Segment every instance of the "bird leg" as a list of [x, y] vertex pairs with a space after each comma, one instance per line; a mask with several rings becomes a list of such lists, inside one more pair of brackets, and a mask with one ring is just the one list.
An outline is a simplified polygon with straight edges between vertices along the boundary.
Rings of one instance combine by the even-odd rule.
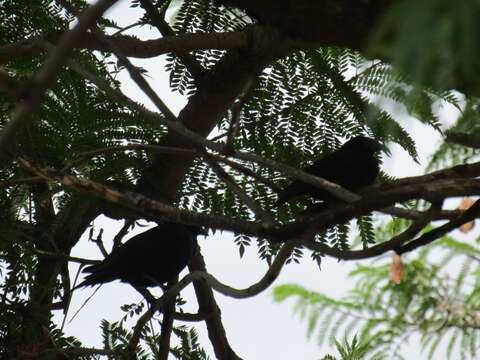
[[151, 308], [157, 299], [146, 289], [148, 288], [143, 287], [133, 286], [136, 291], [140, 293], [147, 302]]

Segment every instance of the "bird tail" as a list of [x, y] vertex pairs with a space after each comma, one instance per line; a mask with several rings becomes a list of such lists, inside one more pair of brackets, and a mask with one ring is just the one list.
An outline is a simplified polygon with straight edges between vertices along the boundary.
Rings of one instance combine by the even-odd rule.
[[[64, 315], [61, 326], [62, 332], [66, 321], [70, 305], [73, 294], [74, 291], [82, 287], [95, 285], [98, 283], [92, 279], [91, 274], [83, 281], [79, 284], [70, 289], [64, 296], [66, 303], [64, 309]], [[94, 291], [84, 302], [80, 307], [75, 313], [70, 320], [69, 323], [73, 321], [78, 314], [86, 305], [96, 293], [100, 288], [103, 284], [100, 283], [98, 287]]]
[[[72, 297], [74, 291], [79, 288], [87, 285], [87, 279], [83, 281], [80, 284], [76, 285], [67, 292], [64, 295], [64, 306], [63, 311], [64, 309], [64, 315], [61, 326], [61, 330], [63, 331], [63, 330], [68, 313]], [[80, 273], [80, 272], [84, 272], [79, 268], [75, 277], [74, 284], [75, 284], [77, 280]], [[89, 268], [91, 267], [90, 265]]]

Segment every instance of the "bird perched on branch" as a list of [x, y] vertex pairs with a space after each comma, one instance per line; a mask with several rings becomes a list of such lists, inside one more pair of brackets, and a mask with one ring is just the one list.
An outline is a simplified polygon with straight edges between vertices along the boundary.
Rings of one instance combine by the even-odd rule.
[[[394, 0], [377, 0], [361, 1], [339, 0], [326, 1], [310, 0], [213, 0], [216, 5], [230, 6], [244, 10], [250, 16], [257, 20], [260, 24], [268, 25], [277, 29], [289, 36], [300, 40], [325, 43], [327, 34], [333, 31], [338, 42], [349, 44], [357, 39], [362, 39], [368, 35], [370, 30], [373, 29], [394, 4]], [[349, 24], [346, 29], [339, 28], [338, 24]]]
[[197, 244], [196, 239], [199, 234], [207, 235], [205, 231], [200, 227], [171, 223], [163, 223], [151, 229], [135, 236], [109, 254], [101, 263], [86, 267], [83, 271], [89, 274], [84, 281], [74, 288], [110, 282], [117, 279], [130, 284], [135, 287], [145, 287], [161, 285], [174, 279], [188, 263], [196, 251]]
[[[336, 151], [316, 161], [311, 165], [302, 170], [308, 173], [320, 177], [337, 184], [345, 188], [350, 191], [355, 192], [366, 186], [372, 184], [375, 180], [379, 172], [379, 162], [375, 155], [378, 152], [385, 149], [380, 143], [373, 139], [361, 136], [358, 136], [348, 141]], [[300, 196], [307, 195], [323, 201], [327, 201], [333, 198], [329, 193], [319, 188], [301, 181], [295, 180], [280, 192], [276, 205], [280, 206], [286, 202]]]

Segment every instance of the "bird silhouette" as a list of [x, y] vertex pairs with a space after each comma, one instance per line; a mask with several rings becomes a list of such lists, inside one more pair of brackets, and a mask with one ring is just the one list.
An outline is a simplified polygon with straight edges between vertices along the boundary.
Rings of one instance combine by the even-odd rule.
[[200, 234], [207, 235], [202, 228], [198, 227], [172, 223], [163, 223], [133, 237], [110, 253], [101, 263], [86, 267], [82, 272], [89, 273], [85, 280], [74, 288], [106, 283], [116, 280], [130, 284], [135, 287], [145, 287], [162, 285], [174, 279], [183, 270], [195, 253], [197, 245], [196, 237]]
[[[320, 177], [337, 184], [345, 188], [350, 191], [355, 192], [368, 185], [372, 184], [375, 180], [379, 173], [379, 161], [375, 155], [378, 152], [385, 149], [382, 145], [375, 140], [364, 136], [358, 136], [346, 142], [337, 150], [316, 161], [302, 170], [308, 173]], [[276, 204], [278, 207], [286, 202], [301, 196], [307, 195], [326, 202], [333, 199], [329, 193], [319, 188], [301, 181], [296, 180], [284, 188], [279, 194]]]

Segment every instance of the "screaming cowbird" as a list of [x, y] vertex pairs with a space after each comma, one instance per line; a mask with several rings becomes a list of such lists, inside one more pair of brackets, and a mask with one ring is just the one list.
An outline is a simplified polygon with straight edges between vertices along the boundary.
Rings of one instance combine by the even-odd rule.
[[[351, 1], [347, 0], [324, 1], [316, 0], [214, 0], [214, 4], [231, 6], [242, 9], [250, 16], [256, 19], [260, 24], [268, 25], [277, 29], [291, 37], [306, 41], [324, 43], [326, 34], [336, 34], [331, 39], [335, 38], [336, 43], [347, 47], [351, 46], [352, 34], [355, 34], [355, 41], [363, 41], [369, 37], [371, 29], [375, 28], [384, 15], [394, 5], [394, 0]], [[338, 24], [346, 25], [347, 29], [339, 29]]]
[[161, 285], [174, 279], [188, 263], [194, 254], [197, 246], [196, 237], [200, 234], [206, 235], [202, 228], [172, 223], [163, 223], [151, 229], [135, 236], [109, 254], [101, 263], [86, 267], [83, 271], [89, 273], [85, 280], [74, 288], [110, 282], [117, 279], [130, 284], [135, 287], [145, 287]]
[[[358, 136], [348, 141], [336, 151], [316, 161], [311, 165], [302, 170], [308, 173], [320, 177], [337, 184], [345, 188], [350, 191], [354, 192], [374, 182], [379, 172], [379, 161], [374, 155], [384, 148], [381, 144], [374, 140], [363, 136]], [[282, 190], [279, 195], [276, 205], [281, 205], [290, 200], [303, 195], [308, 195], [317, 199], [327, 201], [334, 198], [324, 190], [298, 180], [296, 180]]]

